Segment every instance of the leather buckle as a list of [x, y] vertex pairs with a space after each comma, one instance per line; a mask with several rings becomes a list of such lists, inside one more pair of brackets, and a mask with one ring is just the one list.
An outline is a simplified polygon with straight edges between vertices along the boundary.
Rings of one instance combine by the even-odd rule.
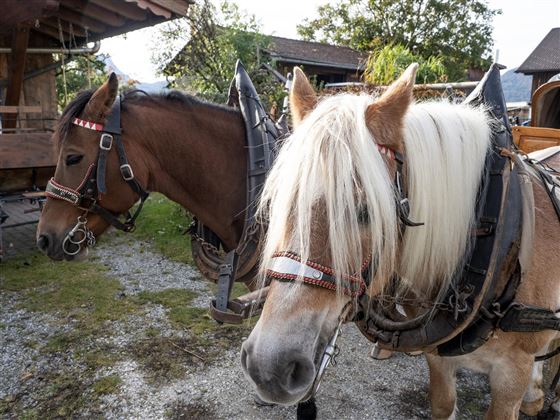
[[130, 181], [134, 179], [134, 174], [130, 164], [124, 164], [120, 166], [120, 171], [122, 176], [125, 181]]
[[104, 132], [101, 136], [99, 145], [100, 149], [107, 151], [110, 151], [112, 147], [113, 137], [112, 135], [105, 133]]

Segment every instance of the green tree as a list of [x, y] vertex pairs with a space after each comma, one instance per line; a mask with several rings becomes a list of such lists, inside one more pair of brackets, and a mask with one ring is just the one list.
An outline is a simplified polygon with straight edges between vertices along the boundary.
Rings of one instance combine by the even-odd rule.
[[297, 29], [303, 39], [314, 40], [348, 46], [363, 51], [375, 51], [387, 45], [401, 45], [409, 49], [412, 53], [428, 59], [432, 56], [441, 57], [447, 73], [451, 81], [463, 80], [468, 68], [485, 68], [491, 63], [492, 31], [492, 19], [502, 11], [490, 9], [486, 0], [341, 0], [337, 3], [320, 6], [318, 10], [319, 18], [305, 20]]
[[99, 86], [106, 80], [107, 76], [105, 69], [105, 65], [106, 55], [101, 54], [97, 55], [79, 55], [72, 57], [72, 61], [67, 59], [64, 67], [58, 70], [56, 76], [56, 85], [58, 101], [58, 105], [61, 111], [81, 90], [88, 89]]
[[[270, 43], [270, 37], [263, 35], [260, 26], [254, 16], [245, 16], [234, 3], [224, 1], [218, 11], [209, 0], [205, 0], [189, 7], [189, 15], [184, 19], [171, 22], [163, 26], [154, 46], [152, 59], [162, 74], [173, 77], [172, 85], [214, 102], [226, 102], [236, 60], [240, 59], [253, 80], [261, 97], [268, 106], [278, 101], [282, 95], [282, 86], [267, 73], [260, 70], [260, 66], [266, 58], [263, 52]], [[183, 46], [175, 57], [173, 52], [179, 44]]]
[[413, 54], [410, 50], [401, 45], [388, 45], [370, 54], [368, 59], [364, 73], [364, 79], [366, 82], [378, 85], [387, 85], [397, 79], [400, 74], [411, 64], [415, 62], [419, 63], [419, 67], [417, 73], [417, 82], [422, 83], [434, 83], [446, 81], [446, 70], [441, 57], [430, 56], [427, 60], [421, 56]]

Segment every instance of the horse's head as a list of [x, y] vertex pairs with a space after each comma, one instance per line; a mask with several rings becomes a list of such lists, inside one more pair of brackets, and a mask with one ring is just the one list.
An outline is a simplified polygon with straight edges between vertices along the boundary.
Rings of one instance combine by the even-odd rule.
[[399, 238], [399, 222], [396, 201], [395, 177], [404, 148], [403, 137], [404, 116], [411, 101], [416, 68], [414, 64], [378, 99], [363, 95], [340, 94], [319, 100], [302, 71], [296, 68], [290, 98], [295, 130], [280, 152], [266, 183], [261, 202], [261, 210], [269, 222], [263, 258], [262, 274], [273, 281], [260, 319], [242, 348], [242, 364], [247, 377], [254, 383], [261, 398], [267, 401], [284, 404], [292, 404], [306, 398], [313, 390], [324, 354], [341, 323], [357, 309], [357, 298], [368, 288], [364, 276], [372, 287], [381, 288], [393, 271]]
[[[107, 152], [105, 173], [106, 191], [101, 191], [95, 181], [95, 173], [103, 169], [97, 168], [102, 134], [101, 129], [106, 122], [118, 93], [118, 81], [114, 72], [105, 83], [95, 91], [82, 93], [64, 110], [53, 136], [53, 141], [58, 151], [58, 160], [54, 178], [50, 181], [47, 190], [47, 200], [42, 212], [37, 231], [37, 245], [49, 257], [56, 260], [71, 259], [78, 255], [83, 254], [89, 244], [110, 225], [105, 218], [87, 211], [94, 202], [112, 215], [118, 215], [128, 210], [139, 197], [127, 185], [122, 176], [114, 143]], [[104, 148], [108, 147], [109, 138], [104, 138]], [[79, 199], [78, 194], [83, 194], [87, 198]]]

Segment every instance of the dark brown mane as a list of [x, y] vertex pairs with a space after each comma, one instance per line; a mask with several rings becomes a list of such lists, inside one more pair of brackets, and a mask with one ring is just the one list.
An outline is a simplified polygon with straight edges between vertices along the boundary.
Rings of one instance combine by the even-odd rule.
[[61, 147], [68, 134], [70, 128], [72, 124], [73, 119], [81, 114], [94, 93], [94, 90], [88, 90], [78, 93], [77, 97], [68, 104], [64, 110], [57, 124], [55, 139], [57, 148]]
[[[205, 101], [179, 91], [173, 90], [163, 93], [152, 94], [136, 89], [127, 91], [123, 95], [122, 108], [125, 113], [129, 104], [152, 103], [155, 105], [181, 105], [189, 109], [201, 107], [207, 107], [212, 109], [234, 113], [240, 112], [235, 108], [226, 106]], [[94, 89], [80, 92], [74, 100], [72, 100], [64, 110], [58, 122], [55, 139], [57, 148], [60, 148], [68, 134], [74, 118], [79, 117], [95, 91]]]
[[212, 103], [177, 90], [171, 90], [166, 92], [151, 94], [141, 90], [133, 89], [124, 93], [123, 108], [126, 110], [127, 103], [131, 104], [136, 104], [147, 101], [151, 101], [155, 104], [168, 105], [182, 105], [189, 108], [205, 107], [228, 112], [237, 113], [238, 111], [234, 108], [219, 104]]

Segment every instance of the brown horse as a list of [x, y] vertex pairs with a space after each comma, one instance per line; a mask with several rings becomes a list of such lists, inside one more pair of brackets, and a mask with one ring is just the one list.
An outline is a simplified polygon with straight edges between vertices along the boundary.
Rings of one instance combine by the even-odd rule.
[[[273, 279], [261, 317], [242, 349], [242, 365], [247, 376], [263, 400], [284, 404], [293, 404], [312, 395], [339, 326], [357, 305], [354, 297], [364, 293], [363, 267], [376, 267], [369, 271], [370, 288], [365, 291], [370, 297], [398, 292], [432, 302], [446, 288], [468, 249], [475, 218], [474, 209], [493, 127], [483, 108], [442, 103], [412, 104], [412, 91], [417, 68], [412, 66], [380, 97], [344, 94], [318, 99], [303, 73], [296, 69], [290, 99], [296, 128], [280, 152], [269, 176], [262, 196], [261, 211], [270, 218], [262, 261], [262, 276]], [[557, 332], [549, 330], [536, 333], [515, 333], [496, 330], [487, 343], [468, 355], [444, 358], [433, 353], [427, 355], [430, 372], [430, 396], [433, 418], [454, 418], [456, 409], [455, 371], [462, 366], [489, 374], [492, 398], [487, 417], [493, 419], [516, 419], [520, 408], [533, 415], [544, 405], [539, 364], [534, 362], [535, 355], [544, 352]], [[516, 301], [556, 311], [560, 306], [559, 224], [553, 206], [539, 180], [532, 179], [535, 205], [535, 220], [532, 264], [517, 290]], [[403, 188], [393, 183], [400, 161], [410, 202], [410, 219], [424, 225], [403, 228], [395, 195]], [[403, 280], [400, 291], [389, 288], [389, 280], [396, 276]], [[560, 163], [558, 156], [552, 164]]]
[[[225, 248], [231, 249], [236, 246], [242, 233], [246, 201], [246, 170], [245, 129], [241, 113], [233, 108], [207, 103], [178, 92], [171, 92], [164, 95], [146, 95], [141, 92], [131, 92], [123, 96], [121, 110], [122, 142], [136, 181], [141, 189], [160, 192], [187, 209], [218, 235]], [[113, 73], [98, 90], [81, 93], [64, 111], [53, 136], [58, 152], [58, 161], [53, 185], [63, 186], [72, 191], [80, 190], [82, 181], [86, 181], [88, 172], [97, 164], [101, 133], [94, 129], [105, 124], [118, 94], [118, 79]], [[92, 214], [69, 202], [51, 197], [47, 200], [41, 215], [37, 232], [37, 246], [52, 259], [58, 260], [75, 258], [63, 250], [63, 243], [80, 218], [87, 217], [87, 225], [83, 226], [85, 232], [99, 236], [109, 227], [109, 222], [98, 214]], [[123, 178], [116, 146], [107, 154], [106, 181], [106, 193], [100, 193], [96, 204], [115, 216], [125, 213], [140, 199], [139, 195]], [[86, 246], [76, 250], [77, 255], [84, 255]]]

